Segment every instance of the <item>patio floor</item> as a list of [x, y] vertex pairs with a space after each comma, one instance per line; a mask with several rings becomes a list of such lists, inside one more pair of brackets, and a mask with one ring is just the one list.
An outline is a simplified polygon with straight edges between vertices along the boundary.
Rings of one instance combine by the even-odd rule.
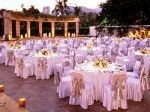
[[[27, 79], [22, 79], [15, 76], [14, 71], [14, 67], [6, 66], [2, 64], [1, 66], [0, 64], [0, 83], [4, 84], [5, 85], [5, 89], [4, 93], [10, 97], [11, 101], [11, 102], [6, 103], [6, 105], [10, 104], [7, 107], [7, 110], [5, 107], [1, 106], [0, 107], [0, 112], [29, 112], [27, 111], [34, 112], [107, 112], [106, 108], [103, 107], [101, 102], [98, 101], [93, 104], [95, 105], [89, 106], [89, 109], [87, 110], [82, 109], [80, 106], [72, 106], [68, 104], [69, 100], [69, 98], [61, 99], [59, 99], [57, 94], [56, 91], [56, 85], [54, 85], [53, 80], [53, 76], [48, 80], [36, 80], [35, 77], [31, 77]], [[117, 111], [114, 110], [113, 112], [150, 112], [150, 90], [144, 93], [144, 98], [142, 102], [138, 102], [128, 101], [128, 110], [124, 110], [120, 109]], [[27, 110], [23, 109], [18, 111], [15, 110], [17, 104], [16, 103], [20, 97], [22, 97], [26, 98], [27, 102], [26, 107]]]

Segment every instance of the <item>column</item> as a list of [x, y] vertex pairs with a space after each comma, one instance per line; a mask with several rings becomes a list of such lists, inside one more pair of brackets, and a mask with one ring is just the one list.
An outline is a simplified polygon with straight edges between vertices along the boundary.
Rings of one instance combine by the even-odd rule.
[[39, 21], [39, 34], [41, 38], [42, 36], [42, 21]]
[[12, 20], [8, 18], [4, 18], [4, 33], [7, 39], [11, 40], [12, 38]]
[[16, 36], [20, 38], [20, 21], [18, 20], [16, 20]]
[[64, 25], [64, 36], [67, 37], [68, 35], [68, 22], [65, 22]]
[[56, 36], [55, 35], [55, 22], [51, 22], [51, 27], [52, 37]]
[[27, 37], [30, 38], [30, 21], [27, 21]]
[[79, 22], [76, 22], [76, 36], [79, 36]]

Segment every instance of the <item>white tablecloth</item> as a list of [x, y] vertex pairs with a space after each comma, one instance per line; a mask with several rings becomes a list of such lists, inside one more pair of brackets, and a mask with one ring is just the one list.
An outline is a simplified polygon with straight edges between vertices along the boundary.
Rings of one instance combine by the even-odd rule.
[[60, 55], [56, 54], [52, 54], [49, 56], [44, 56], [40, 55], [36, 54], [38, 55], [32, 56], [31, 55], [25, 60], [28, 61], [29, 61], [33, 63], [34, 67], [34, 74], [38, 74], [37, 73], [38, 59], [41, 58], [46, 58], [47, 60], [48, 65], [47, 63], [48, 66], [48, 70], [50, 75], [52, 75], [56, 64], [61, 63], [63, 61], [63, 57]]
[[96, 102], [98, 100], [102, 101], [103, 96], [102, 93], [102, 89], [104, 84], [108, 84], [109, 82], [110, 76], [114, 73], [110, 72], [107, 71], [111, 71], [118, 72], [118, 70], [116, 68], [115, 64], [111, 64], [107, 66], [109, 67], [102, 69], [96, 68], [93, 66], [93, 62], [87, 62], [89, 63], [84, 63], [76, 66], [75, 68], [75, 72], [76, 71], [82, 74], [84, 78], [84, 82], [85, 81], [93, 83], [94, 87], [94, 93]]

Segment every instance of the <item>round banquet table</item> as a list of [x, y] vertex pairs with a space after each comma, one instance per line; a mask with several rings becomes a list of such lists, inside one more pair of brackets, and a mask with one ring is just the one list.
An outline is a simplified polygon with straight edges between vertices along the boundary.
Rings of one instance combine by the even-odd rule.
[[38, 59], [41, 58], [46, 58], [47, 59], [48, 71], [50, 75], [52, 75], [54, 71], [55, 65], [62, 62], [63, 60], [62, 61], [63, 58], [64, 57], [58, 54], [51, 54], [47, 56], [41, 55], [42, 54], [38, 54], [34, 55], [33, 56], [31, 55], [30, 54], [26, 60], [27, 61], [33, 62], [32, 63], [34, 67], [34, 74], [37, 74]]
[[98, 101], [98, 100], [102, 101], [103, 97], [102, 91], [103, 85], [108, 84], [109, 84], [110, 76], [114, 74], [112, 73], [116, 73], [120, 71], [119, 70], [115, 65], [116, 64], [108, 64], [108, 67], [106, 68], [101, 69], [97, 68], [96, 69], [93, 65], [93, 62], [89, 62], [87, 63], [83, 63], [79, 65], [78, 64], [75, 68], [75, 71], [82, 74], [84, 78], [84, 81], [89, 82], [91, 82], [93, 84], [94, 88], [94, 92], [95, 100]]

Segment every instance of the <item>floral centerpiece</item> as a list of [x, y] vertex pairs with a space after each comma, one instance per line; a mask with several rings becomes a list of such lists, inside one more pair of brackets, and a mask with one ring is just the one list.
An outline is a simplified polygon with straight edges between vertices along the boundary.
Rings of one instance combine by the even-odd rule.
[[20, 45], [16, 43], [16, 44], [13, 45], [13, 49], [20, 49]]
[[50, 52], [48, 49], [44, 49], [42, 50], [41, 51], [42, 55], [47, 56], [51, 53]]
[[107, 61], [103, 58], [97, 58], [94, 60], [94, 64], [92, 64], [96, 67], [101, 68], [106, 68], [108, 65]]
[[92, 44], [88, 44], [87, 47], [88, 50], [92, 50], [93, 49], [93, 45]]
[[146, 49], [147, 48], [143, 48], [139, 50], [142, 54], [150, 54], [150, 50]]

